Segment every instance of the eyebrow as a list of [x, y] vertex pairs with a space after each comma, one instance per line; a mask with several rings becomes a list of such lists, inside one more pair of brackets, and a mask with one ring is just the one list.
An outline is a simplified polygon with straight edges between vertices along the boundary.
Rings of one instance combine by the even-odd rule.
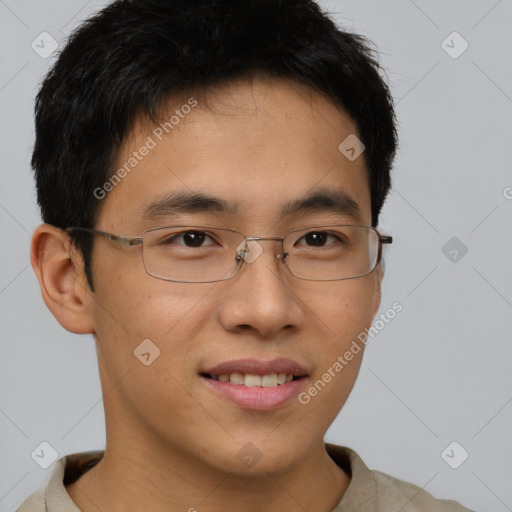
[[[214, 196], [196, 192], [179, 192], [167, 194], [152, 202], [144, 208], [143, 215], [144, 220], [151, 220], [162, 217], [184, 213], [212, 213], [235, 216], [239, 211], [239, 205]], [[302, 213], [333, 213], [348, 216], [358, 222], [362, 222], [362, 213], [358, 203], [344, 191], [338, 190], [322, 189], [297, 199], [288, 202], [281, 209], [280, 214], [282, 218]]]
[[177, 215], [181, 213], [216, 213], [230, 215], [235, 215], [238, 211], [238, 207], [236, 203], [230, 203], [220, 198], [196, 192], [178, 192], [174, 193], [169, 193], [146, 206], [143, 212], [143, 218], [146, 220], [154, 219], [160, 217], [172, 215]]
[[344, 191], [338, 190], [318, 190], [304, 197], [289, 202], [282, 208], [281, 213], [282, 217], [290, 216], [299, 213], [333, 213], [348, 216], [358, 222], [362, 222], [362, 212], [357, 202]]

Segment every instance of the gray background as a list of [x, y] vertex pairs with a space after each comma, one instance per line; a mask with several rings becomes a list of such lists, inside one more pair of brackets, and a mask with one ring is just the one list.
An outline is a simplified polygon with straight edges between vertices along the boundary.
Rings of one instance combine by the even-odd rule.
[[[401, 145], [394, 171], [394, 189], [382, 213], [381, 230], [394, 236], [395, 242], [386, 253], [387, 268], [383, 288], [382, 313], [398, 300], [404, 309], [369, 343], [357, 385], [339, 417], [328, 432], [327, 440], [355, 448], [369, 466], [416, 483], [438, 497], [452, 497], [475, 511], [512, 511], [512, 371], [512, 260], [511, 256], [512, 184], [512, 69], [511, 0], [454, 1], [399, 0], [387, 1], [321, 1], [345, 27], [368, 36], [379, 48], [396, 103]], [[73, 0], [29, 1], [0, 0], [0, 97], [1, 123], [0, 224], [3, 236], [0, 264], [1, 351], [0, 442], [0, 512], [12, 511], [31, 492], [45, 484], [52, 468], [41, 469], [30, 455], [43, 440], [49, 442], [60, 455], [104, 447], [104, 417], [92, 336], [76, 336], [62, 329], [46, 308], [28, 260], [31, 233], [40, 221], [29, 163], [33, 134], [32, 106], [38, 84], [54, 58], [37, 55], [30, 45], [44, 30], [61, 44], [72, 28], [106, 2]], [[461, 445], [448, 453], [451, 464], [459, 463], [463, 448], [470, 456], [455, 470], [440, 455], [453, 440]], [[450, 34], [456, 30], [469, 45], [462, 55], [463, 40]], [[455, 236], [455, 245], [441, 250]]]

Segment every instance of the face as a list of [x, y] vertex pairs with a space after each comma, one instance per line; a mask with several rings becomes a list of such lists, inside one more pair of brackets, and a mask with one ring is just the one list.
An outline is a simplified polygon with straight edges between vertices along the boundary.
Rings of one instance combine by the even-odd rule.
[[[332, 369], [362, 331], [369, 326], [380, 302], [380, 270], [356, 279], [317, 282], [294, 278], [278, 256], [279, 242], [260, 241], [263, 251], [253, 263], [244, 263], [235, 279], [211, 283], [176, 283], [149, 277], [143, 266], [140, 247], [120, 245], [96, 236], [92, 264], [95, 289], [87, 303], [97, 342], [107, 421], [107, 435], [128, 443], [134, 439], [147, 450], [177, 455], [223, 472], [262, 472], [285, 469], [318, 445], [352, 390], [361, 362], [362, 350], [338, 371]], [[260, 79], [237, 83], [209, 93], [184, 115], [167, 135], [140, 118], [119, 153], [116, 168], [120, 168], [137, 152], [139, 160], [102, 201], [96, 229], [134, 238], [153, 226], [200, 225], [227, 227], [249, 236], [278, 237], [295, 228], [326, 224], [371, 224], [369, 184], [363, 156], [350, 162], [338, 149], [339, 143], [358, 130], [348, 116], [323, 97], [304, 87], [282, 80], [271, 82]], [[149, 205], [175, 193], [201, 193], [228, 203], [229, 208], [222, 210], [160, 208], [152, 217], [143, 217]], [[350, 197], [357, 205], [359, 214], [318, 207], [282, 216], [283, 206], [325, 190]], [[284, 385], [251, 388], [208, 378], [230, 373], [254, 374], [295, 374], [295, 380]], [[331, 377], [313, 397], [306, 391], [331, 368]], [[170, 101], [167, 118], [188, 101]], [[142, 157], [140, 149], [150, 136], [156, 144]], [[148, 366], [133, 354], [138, 351], [150, 352]], [[260, 458], [253, 466], [244, 464], [243, 454]]]

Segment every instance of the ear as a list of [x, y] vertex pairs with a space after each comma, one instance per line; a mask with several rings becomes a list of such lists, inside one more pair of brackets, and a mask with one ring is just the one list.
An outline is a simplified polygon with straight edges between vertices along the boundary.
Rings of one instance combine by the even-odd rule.
[[32, 266], [39, 282], [43, 299], [46, 305], [60, 324], [69, 331], [78, 334], [94, 333], [91, 304], [91, 291], [88, 285], [83, 268], [83, 260], [76, 248], [72, 245], [69, 237], [65, 231], [48, 224], [42, 224], [33, 232], [30, 257]]
[[384, 266], [383, 260], [381, 260], [374, 270], [375, 278], [375, 290], [373, 303], [372, 314], [372, 318], [374, 318], [380, 306], [381, 302], [381, 285], [384, 274], [385, 267]]

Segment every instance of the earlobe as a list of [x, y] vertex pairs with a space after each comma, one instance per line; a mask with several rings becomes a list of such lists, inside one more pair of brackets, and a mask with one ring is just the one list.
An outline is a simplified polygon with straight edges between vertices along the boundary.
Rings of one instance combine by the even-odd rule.
[[32, 239], [30, 260], [33, 268], [39, 282], [44, 302], [60, 324], [68, 331], [79, 334], [94, 333], [89, 297], [90, 291], [83, 270], [83, 263], [82, 259], [74, 247], [65, 231], [48, 224], [42, 224], [34, 232]]

